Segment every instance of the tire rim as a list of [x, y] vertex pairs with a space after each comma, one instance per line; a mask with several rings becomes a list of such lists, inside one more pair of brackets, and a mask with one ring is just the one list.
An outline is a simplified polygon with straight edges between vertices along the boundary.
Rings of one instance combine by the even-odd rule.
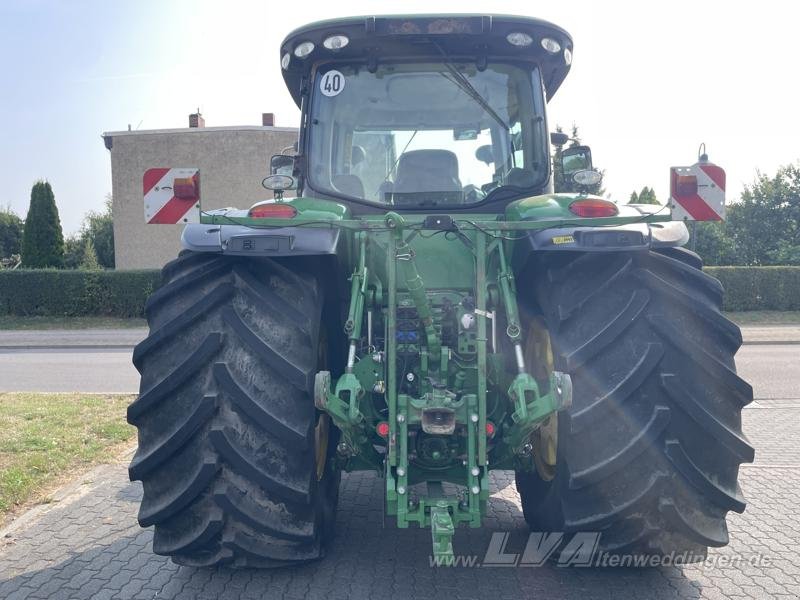
[[325, 469], [327, 460], [330, 426], [330, 421], [328, 415], [320, 413], [314, 430], [316, 471], [317, 481], [321, 481], [325, 473]]
[[537, 472], [541, 479], [545, 481], [549, 481], [553, 480], [556, 474], [557, 466], [557, 448], [558, 436], [557, 431], [558, 416], [554, 414], [543, 424], [539, 428], [535, 433], [533, 439], [533, 444], [534, 448], [533, 453], [534, 463]]
[[[321, 481], [324, 476], [327, 459], [330, 434], [330, 417], [325, 413], [317, 411], [317, 421], [314, 429], [315, 451], [315, 460], [317, 481]], [[317, 371], [328, 369], [328, 344], [327, 333], [324, 325], [321, 325], [318, 333], [317, 354]]]
[[[525, 359], [534, 378], [541, 382], [548, 381], [550, 376], [554, 369], [554, 363], [549, 333], [541, 318], [535, 317], [528, 322], [528, 334], [525, 346]], [[531, 438], [533, 462], [539, 477], [545, 481], [551, 481], [555, 476], [557, 468], [558, 430], [558, 414], [552, 414], [534, 433]]]

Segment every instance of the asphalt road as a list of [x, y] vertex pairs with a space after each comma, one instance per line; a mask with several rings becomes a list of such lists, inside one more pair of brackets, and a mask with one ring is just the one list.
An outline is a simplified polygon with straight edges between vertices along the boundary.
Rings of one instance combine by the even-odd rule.
[[139, 375], [131, 363], [131, 348], [101, 348], [36, 349], [22, 348], [10, 350], [0, 350], [0, 392], [16, 391], [47, 392], [138, 393]]
[[737, 370], [740, 375], [753, 386], [756, 403], [763, 399], [794, 399], [800, 405], [800, 386], [798, 369], [800, 369], [800, 345], [744, 345], [737, 354]]
[[[62, 392], [128, 393], [138, 393], [139, 377], [131, 362], [131, 348], [101, 348], [88, 344], [82, 347], [42, 348], [0, 348], [0, 392], [17, 391]], [[797, 399], [800, 404], [800, 390], [797, 383], [796, 372], [800, 363], [800, 344], [749, 344], [742, 347], [737, 356], [737, 364], [740, 374], [753, 385], [756, 399]]]

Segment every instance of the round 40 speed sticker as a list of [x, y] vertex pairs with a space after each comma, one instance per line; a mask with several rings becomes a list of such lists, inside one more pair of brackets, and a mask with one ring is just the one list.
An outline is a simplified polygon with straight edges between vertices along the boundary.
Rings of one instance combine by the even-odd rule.
[[322, 94], [328, 97], [337, 96], [345, 88], [345, 79], [342, 73], [337, 70], [331, 70], [322, 75], [320, 82], [320, 90]]

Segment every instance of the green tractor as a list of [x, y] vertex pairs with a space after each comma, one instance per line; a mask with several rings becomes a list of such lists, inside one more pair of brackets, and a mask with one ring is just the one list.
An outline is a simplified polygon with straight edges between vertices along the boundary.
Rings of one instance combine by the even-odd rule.
[[[728, 542], [725, 513], [746, 508], [737, 480], [739, 465], [755, 455], [741, 429], [741, 410], [752, 398], [752, 388], [736, 374], [734, 355], [742, 342], [739, 328], [721, 314], [722, 285], [702, 271], [699, 256], [681, 247], [689, 240], [685, 220], [720, 218], [725, 172], [707, 161], [672, 169], [672, 197], [667, 207], [619, 205], [588, 193], [599, 183], [587, 146], [572, 146], [550, 156], [568, 142], [564, 134], [548, 132], [546, 106], [570, 70], [573, 44], [567, 31], [540, 20], [504, 15], [358, 17], [315, 23], [292, 32], [282, 43], [280, 61], [286, 85], [302, 113], [298, 144], [272, 160], [264, 184], [276, 197], [244, 209], [200, 210], [197, 172], [156, 170], [174, 217], [176, 202], [198, 209], [185, 218], [182, 255], [163, 268], [163, 284], [145, 306], [151, 334], [135, 349], [133, 360], [141, 375], [141, 393], [128, 409], [128, 420], [138, 428], [139, 444], [129, 474], [144, 485], [138, 522], [154, 527], [153, 550], [185, 565], [279, 566], [320, 558], [333, 533], [341, 472], [374, 470], [385, 489], [384, 514], [399, 527], [430, 527], [434, 557], [449, 558], [457, 526], [480, 527], [490, 498], [490, 469], [513, 470], [526, 522], [536, 532], [599, 532], [599, 551], [657, 556], [689, 551], [694, 558]], [[568, 182], [574, 193], [553, 193], [556, 179]]]

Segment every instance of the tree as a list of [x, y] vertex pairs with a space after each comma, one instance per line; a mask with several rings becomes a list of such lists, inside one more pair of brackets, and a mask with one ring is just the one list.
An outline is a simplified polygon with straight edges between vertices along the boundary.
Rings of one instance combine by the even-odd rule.
[[691, 238], [688, 247], [700, 255], [706, 265], [714, 266], [723, 265], [738, 265], [739, 261], [734, 246], [734, 241], [728, 233], [725, 222], [711, 221], [709, 222], [697, 222], [690, 225]]
[[100, 266], [104, 268], [114, 268], [115, 264], [112, 207], [112, 197], [107, 195], [103, 212], [91, 211], [85, 216], [81, 231], [81, 238], [92, 242]]
[[[562, 172], [562, 158], [563, 146], [556, 145], [553, 157], [553, 172], [554, 190], [558, 193], [576, 193], [580, 191], [574, 182], [565, 178]], [[574, 147], [582, 145], [579, 134], [579, 130], [577, 125], [573, 123], [571, 137], [572, 141], [568, 147]], [[595, 195], [603, 195], [605, 190], [602, 186], [602, 180], [598, 184], [588, 187], [588, 193]], [[563, 133], [561, 126], [556, 125], [556, 132]], [[606, 174], [604, 170], [599, 170], [602, 175]]]
[[759, 172], [753, 184], [745, 187], [739, 202], [730, 203], [727, 208], [727, 221], [697, 223], [692, 244], [708, 265], [800, 265], [800, 165], [787, 165], [779, 168], [775, 176], [771, 178]]
[[[66, 238], [63, 267], [67, 269], [102, 268], [114, 268], [114, 244], [112, 210], [112, 200], [110, 195], [106, 197], [105, 207], [103, 211], [90, 211], [85, 216], [79, 233]], [[87, 245], [91, 247], [91, 251], [87, 251]]]
[[83, 245], [82, 256], [80, 264], [80, 269], [87, 270], [99, 270], [102, 268], [98, 260], [98, 257], [93, 243], [91, 238], [86, 238]]
[[71, 235], [65, 239], [64, 248], [64, 256], [63, 267], [66, 269], [76, 269], [81, 268], [80, 266], [83, 259], [85, 243], [84, 239], [79, 235]]
[[755, 182], [744, 189], [740, 202], [730, 206], [726, 226], [726, 233], [732, 237], [735, 251], [741, 265], [767, 265], [800, 264], [797, 259], [800, 254], [800, 165], [788, 165], [779, 168], [775, 176], [771, 178], [761, 173], [757, 173]]
[[63, 263], [64, 243], [62, 228], [52, 189], [48, 181], [39, 181], [34, 184], [31, 193], [31, 201], [25, 224], [22, 245], [22, 254], [23, 266], [30, 268], [60, 267]]
[[655, 192], [652, 188], [645, 186], [637, 195], [636, 191], [632, 192], [628, 204], [649, 204], [658, 205], [660, 204], [656, 197]]
[[12, 255], [20, 254], [24, 225], [22, 219], [9, 208], [0, 209], [0, 258], [6, 258]]

